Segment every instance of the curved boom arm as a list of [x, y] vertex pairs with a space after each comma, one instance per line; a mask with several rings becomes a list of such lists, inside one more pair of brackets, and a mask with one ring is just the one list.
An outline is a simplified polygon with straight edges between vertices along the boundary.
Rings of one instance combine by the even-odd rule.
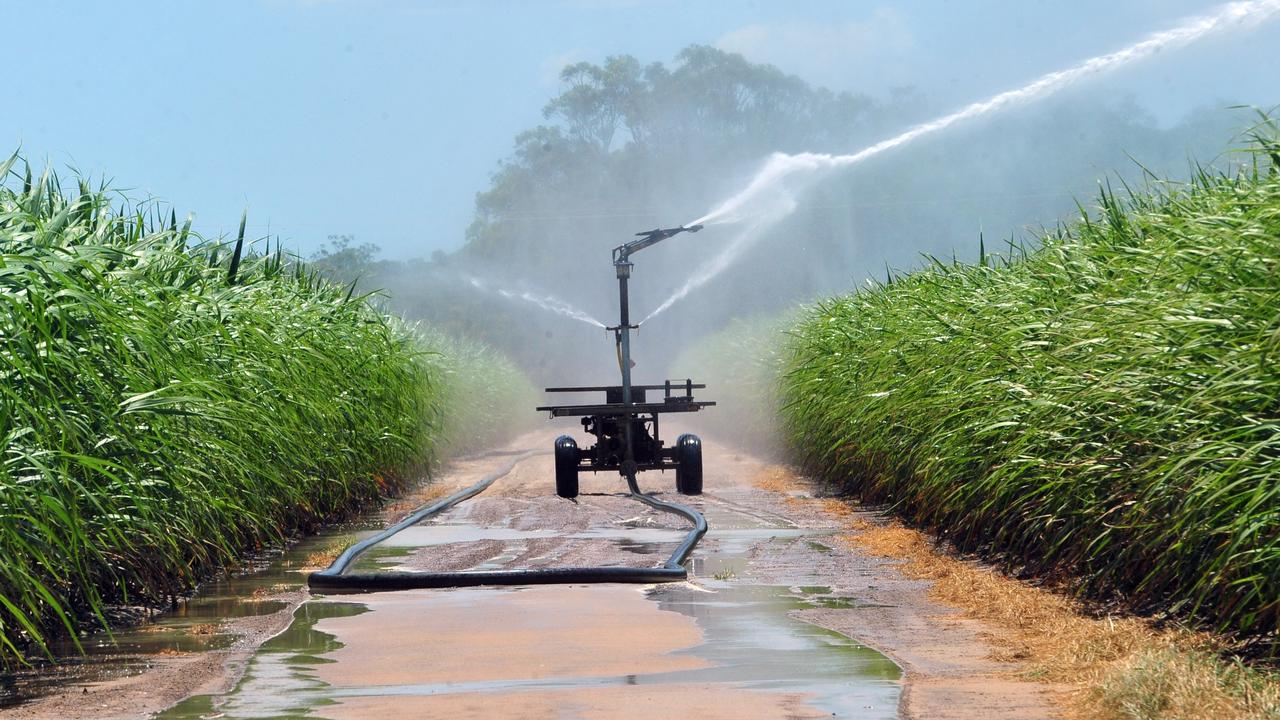
[[614, 263], [624, 263], [628, 261], [630, 255], [682, 232], [696, 232], [702, 229], [703, 225], [695, 225], [687, 227], [683, 226], [667, 229], [656, 229], [635, 234], [640, 238], [615, 248], [613, 252]]

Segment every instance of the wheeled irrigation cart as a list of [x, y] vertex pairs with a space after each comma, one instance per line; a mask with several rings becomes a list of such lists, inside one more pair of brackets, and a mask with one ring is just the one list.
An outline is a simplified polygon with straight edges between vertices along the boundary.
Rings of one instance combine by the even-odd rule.
[[668, 380], [659, 385], [634, 385], [631, 380], [630, 331], [638, 328], [630, 323], [628, 285], [633, 265], [629, 260], [632, 254], [682, 232], [698, 232], [702, 225], [638, 232], [639, 239], [613, 249], [613, 262], [619, 284], [620, 318], [618, 325], [606, 329], [614, 333], [622, 384], [614, 386], [568, 387], [545, 388], [547, 393], [574, 393], [599, 392], [604, 394], [604, 403], [542, 406], [537, 410], [548, 412], [551, 417], [580, 417], [584, 430], [596, 440], [590, 448], [579, 448], [575, 439], [567, 434], [557, 438], [554, 445], [557, 494], [568, 499], [578, 496], [578, 473], [583, 472], [617, 471], [626, 478], [632, 493], [638, 493], [635, 478], [637, 471], [675, 469], [677, 491], [687, 495], [696, 495], [702, 492], [702, 456], [700, 439], [694, 434], [681, 434], [673, 447], [666, 447], [660, 437], [659, 414], [695, 412], [716, 403], [695, 400], [693, 390], [706, 388], [688, 379], [677, 381]]
[[[606, 402], [598, 404], [541, 406], [538, 410], [549, 412], [551, 417], [581, 417], [584, 430], [596, 439], [590, 448], [580, 449], [572, 436], [562, 435], [555, 442], [556, 493], [569, 499], [578, 495], [578, 472], [618, 471], [626, 477], [639, 471], [672, 469], [676, 471], [676, 487], [681, 494], [698, 495], [702, 488], [702, 463], [700, 438], [688, 433], [680, 435], [673, 447], [665, 447], [660, 437], [659, 415], [663, 413], [693, 412], [716, 403], [695, 400], [692, 391], [706, 386], [687, 380], [678, 382], [667, 381], [662, 385], [631, 385], [631, 403], [624, 402], [623, 386], [547, 388], [548, 393], [604, 392]], [[662, 399], [646, 403], [646, 393], [662, 392]]]
[[645, 494], [637, 488], [637, 471], [675, 469], [678, 491], [692, 496], [702, 493], [701, 441], [693, 434], [681, 435], [673, 448], [665, 448], [659, 436], [659, 414], [696, 411], [715, 403], [695, 400], [692, 391], [705, 387], [690, 380], [652, 385], [631, 384], [630, 330], [627, 284], [631, 271], [630, 254], [681, 232], [696, 232], [700, 225], [639, 233], [640, 239], [614, 249], [613, 258], [620, 286], [620, 324], [610, 329], [615, 335], [622, 378], [619, 386], [548, 388], [548, 392], [604, 392], [604, 404], [541, 406], [554, 417], [581, 417], [584, 428], [595, 437], [595, 445], [582, 451], [571, 436], [562, 436], [555, 441], [556, 493], [569, 499], [578, 495], [578, 472], [616, 470], [626, 478], [632, 498], [658, 510], [682, 516], [692, 524], [684, 539], [660, 567], [601, 566], [432, 572], [389, 570], [348, 572], [362, 554], [404, 530], [448, 510], [482, 492], [534, 452], [522, 453], [474, 485], [423, 507], [396, 524], [347, 548], [328, 568], [308, 575], [308, 585], [314, 590], [328, 592], [360, 592], [487, 585], [519, 585], [553, 583], [651, 583], [684, 581], [689, 575], [684, 563], [708, 528], [705, 518], [696, 509]]

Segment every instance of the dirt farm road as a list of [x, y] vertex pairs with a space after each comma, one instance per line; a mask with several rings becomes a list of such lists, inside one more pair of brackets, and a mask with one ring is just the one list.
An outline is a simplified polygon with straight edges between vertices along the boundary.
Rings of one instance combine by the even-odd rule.
[[[812, 501], [802, 481], [750, 454], [707, 441], [705, 448], [705, 494], [687, 501], [705, 513], [711, 529], [690, 560], [690, 582], [659, 585], [562, 585], [321, 595], [294, 588], [278, 591], [284, 605], [274, 614], [224, 622], [238, 642], [219, 650], [157, 658], [146, 671], [50, 695], [1, 712], [0, 717], [318, 718], [423, 717], [474, 718], [974, 718], [1053, 718], [1053, 688], [1010, 678], [1018, 666], [992, 659], [984, 626], [926, 598], [927, 582], [904, 579], [889, 561], [863, 554], [842, 539], [853, 520], [880, 522], [874, 512], [831, 512], [830, 504]], [[524, 459], [485, 493], [402, 533], [360, 560], [360, 568], [453, 570], [598, 565], [659, 565], [684, 536], [686, 521], [626, 498], [620, 477], [584, 474], [577, 502], [555, 497], [551, 456], [543, 454]], [[426, 498], [469, 485], [510, 459], [500, 455], [452, 462], [444, 476], [389, 512], [401, 515]], [[643, 489], [676, 498], [672, 473], [641, 475]], [[520, 437], [508, 451], [549, 445], [546, 431]]]

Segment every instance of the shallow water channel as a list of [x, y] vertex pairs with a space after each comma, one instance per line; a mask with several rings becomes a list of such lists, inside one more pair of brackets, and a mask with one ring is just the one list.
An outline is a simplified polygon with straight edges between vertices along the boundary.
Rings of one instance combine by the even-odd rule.
[[271, 596], [301, 588], [305, 583], [304, 567], [312, 554], [375, 532], [374, 526], [363, 523], [339, 526], [296, 543], [284, 551], [250, 562], [244, 570], [203, 584], [194, 596], [178, 600], [175, 609], [153, 615], [150, 620], [111, 632], [93, 632], [80, 639], [82, 654], [70, 640], [61, 641], [50, 647], [57, 663], [38, 658], [33, 667], [18, 670], [0, 689], [0, 712], [47, 694], [81, 690], [98, 683], [141, 673], [172, 656], [230, 648], [237, 638], [223, 627], [226, 621], [277, 613], [288, 604]]
[[[703, 504], [712, 530], [690, 560], [691, 582], [652, 586], [588, 585], [456, 589], [312, 597], [298, 607], [288, 628], [258, 648], [239, 683], [226, 695], [196, 695], [155, 716], [162, 719], [227, 718], [361, 717], [382, 712], [483, 718], [503, 707], [509, 717], [631, 717], [625, 706], [638, 692], [657, 693], [678, 704], [696, 696], [713, 703], [710, 717], [770, 717], [774, 702], [791, 717], [896, 718], [901, 673], [893, 662], [855, 640], [792, 617], [793, 611], [820, 608], [857, 610], [858, 599], [834, 594], [803, 565], [781, 581], [774, 573], [767, 584], [753, 580], [753, 559], [772, 544], [805, 544], [814, 554], [829, 551], [821, 530], [793, 527], [782, 518], [742, 510], [708, 495]], [[45, 676], [53, 686], [142, 670], [160, 654], [198, 652], [231, 642], [216, 630], [221, 619], [278, 611], [280, 603], [259, 596], [305, 580], [298, 570], [312, 552], [368, 533], [350, 528], [298, 544], [259, 572], [213, 583], [202, 595], [153, 624], [116, 635], [116, 648], [104, 636], [88, 638], [89, 656], [74, 674]], [[409, 554], [447, 553], [461, 544], [489, 541], [501, 547], [472, 568], [500, 567], [527, 554], [530, 543], [545, 542], [553, 531], [474, 524], [464, 512], [407, 530], [362, 559], [360, 569], [400, 568]], [[607, 542], [614, 556], [666, 554], [685, 534], [667, 527], [595, 526], [560, 536], [575, 542]], [[33, 679], [25, 688], [28, 693], [48, 689]]]

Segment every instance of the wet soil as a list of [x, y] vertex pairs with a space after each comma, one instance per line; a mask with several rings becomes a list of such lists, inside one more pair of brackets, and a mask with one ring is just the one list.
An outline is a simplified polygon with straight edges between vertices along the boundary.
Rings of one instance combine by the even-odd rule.
[[[1051, 688], [1010, 678], [1017, 665], [992, 660], [981, 623], [959, 619], [925, 597], [927, 582], [903, 579], [890, 561], [867, 556], [838, 541], [851, 516], [821, 511], [819, 504], [792, 501], [802, 483], [781, 494], [756, 487], [765, 461], [706, 442], [706, 494], [690, 501], [707, 515], [711, 530], [691, 559], [691, 582], [653, 586], [604, 585], [483, 588], [308, 597], [298, 586], [307, 555], [334, 546], [335, 537], [320, 538], [282, 562], [262, 589], [229, 591], [238, 603], [262, 612], [216, 624], [225, 647], [199, 652], [189, 646], [161, 656], [142, 648], [122, 654], [142, 663], [116, 665], [119, 677], [53, 683], [41, 698], [0, 712], [0, 717], [145, 717], [162, 710], [159, 718], [444, 716], [470, 718], [852, 717], [1009, 718], [1052, 717]], [[489, 490], [427, 524], [407, 531], [361, 560], [362, 568], [452, 570], [581, 565], [657, 566], [685, 535], [682, 520], [626, 499], [620, 478], [584, 475], [577, 503], [554, 497], [550, 455], [527, 459]], [[471, 484], [506, 459], [481, 457], [455, 463], [440, 481], [390, 507], [370, 525], [395, 521], [429, 497]], [[641, 485], [675, 498], [671, 473], [643, 475]], [[539, 447], [551, 436], [544, 432], [522, 437], [513, 447]], [[346, 543], [368, 532], [347, 530], [335, 538]], [[238, 611], [230, 607], [207, 611], [225, 619]], [[878, 523], [877, 515], [865, 511], [855, 518]]]
[[[217, 692], [230, 688], [258, 646], [291, 625], [294, 610], [307, 598], [297, 560], [281, 556], [255, 572], [227, 578], [207, 585], [197, 597], [182, 601], [177, 609], [150, 622], [109, 633], [94, 633], [82, 639], [83, 655], [68, 641], [53, 648], [58, 664], [37, 666], [17, 672], [5, 694], [5, 704], [0, 710], [2, 718], [140, 718], [177, 702], [193, 692]], [[300, 544], [296, 558], [305, 558], [315, 539]]]

